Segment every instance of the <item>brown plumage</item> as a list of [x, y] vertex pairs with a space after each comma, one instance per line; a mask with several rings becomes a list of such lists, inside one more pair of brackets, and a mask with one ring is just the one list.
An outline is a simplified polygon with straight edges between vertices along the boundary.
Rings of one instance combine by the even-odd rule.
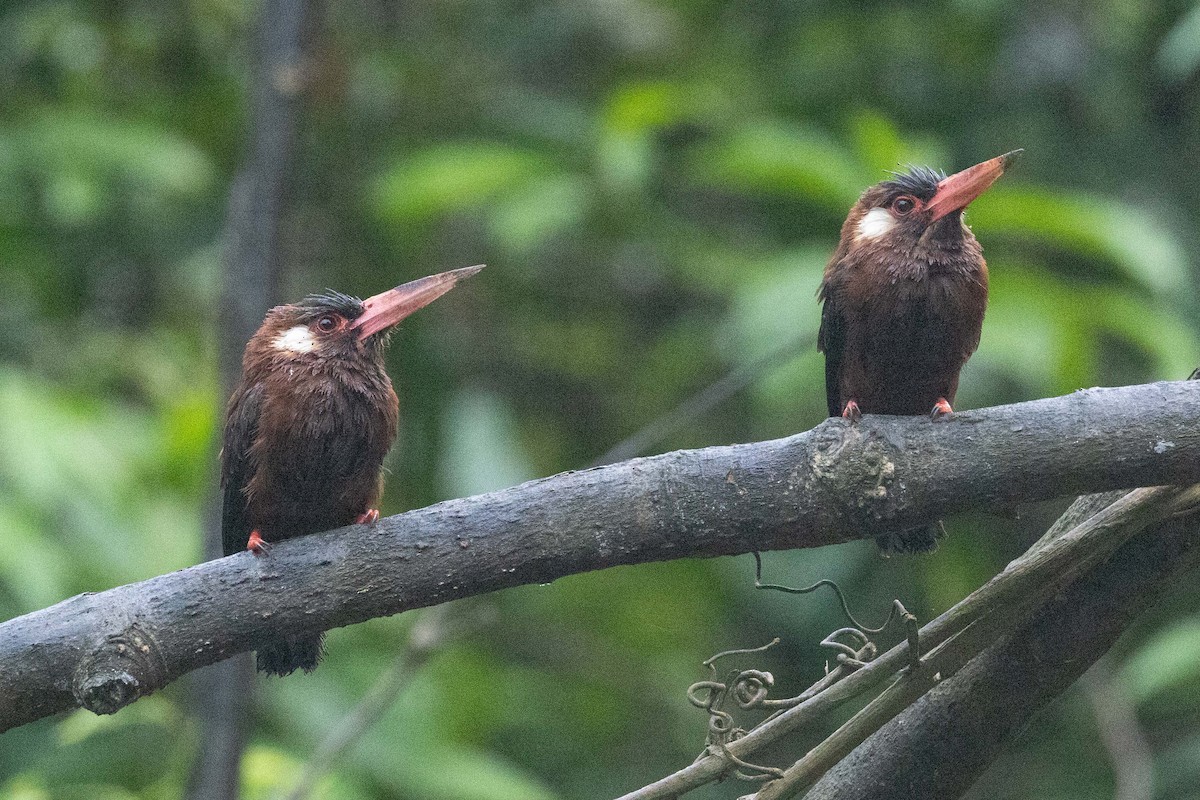
[[[818, 347], [826, 355], [826, 389], [829, 414], [855, 421], [864, 413], [899, 415], [930, 414], [936, 418], [951, 412], [961, 369], [978, 345], [987, 301], [988, 276], [981, 246], [962, 219], [962, 211], [1003, 173], [1017, 150], [947, 177], [926, 168], [915, 168], [865, 190], [843, 224], [840, 241], [826, 269], [819, 294], [823, 305]], [[928, 550], [936, 547], [936, 536], [903, 531], [899, 539], [882, 543], [885, 549]]]
[[[384, 352], [389, 332], [401, 319], [430, 302], [482, 267], [473, 267], [419, 279], [363, 301], [335, 292], [312, 296], [299, 303], [272, 308], [244, 351], [242, 377], [231, 397], [226, 414], [222, 453], [223, 544], [226, 555], [247, 549], [264, 556], [272, 542], [377, 519], [377, 506], [383, 490], [382, 463], [397, 434], [399, 404], [384, 365]], [[285, 675], [297, 669], [312, 670], [320, 657], [322, 636], [318, 634], [280, 638], [257, 649], [258, 670]]]

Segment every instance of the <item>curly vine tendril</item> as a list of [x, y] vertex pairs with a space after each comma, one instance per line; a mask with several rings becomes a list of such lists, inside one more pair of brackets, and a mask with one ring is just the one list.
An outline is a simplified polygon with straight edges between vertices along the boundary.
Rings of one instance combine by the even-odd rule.
[[919, 639], [919, 628], [916, 617], [909, 612], [899, 599], [894, 599], [887, 619], [879, 626], [874, 628], [861, 624], [851, 612], [844, 594], [838, 585], [832, 580], [822, 579], [808, 587], [796, 588], [762, 582], [762, 559], [757, 551], [752, 553], [755, 560], [755, 588], [773, 590], [794, 594], [810, 593], [823, 586], [829, 586], [835, 593], [845, 616], [853, 627], [839, 629], [824, 639], [820, 644], [838, 651], [837, 662], [852, 668], [862, 667], [865, 663], [849, 646], [836, 642], [838, 636], [852, 636], [860, 641], [862, 646], [870, 645], [870, 658], [874, 657], [876, 649], [869, 636], [884, 632], [898, 616], [903, 622], [909, 647], [910, 665], [915, 669], [920, 664]]
[[822, 579], [808, 587], [796, 588], [773, 584], [762, 583], [762, 562], [761, 555], [757, 552], [752, 552], [755, 562], [755, 588], [760, 589], [774, 590], [794, 594], [805, 594], [810, 593], [823, 586], [829, 586], [837, 597], [845, 616], [855, 628], [867, 634], [875, 635], [881, 633], [888, 628], [897, 616], [910, 616], [901, 602], [897, 598], [894, 602], [887, 618], [882, 625], [874, 628], [865, 625], [856, 620], [849, 608], [846, 598], [837, 583], [829, 579]]
[[884, 632], [899, 616], [905, 624], [911, 662], [915, 666], [920, 664], [917, 620], [898, 599], [894, 600], [888, 616], [882, 625], [873, 628], [862, 624], [852, 615], [843, 592], [833, 580], [823, 579], [808, 587], [796, 588], [762, 582], [762, 559], [755, 551], [755, 587], [793, 594], [808, 594], [823, 586], [829, 586], [838, 598], [842, 611], [852, 625], [832, 631], [819, 645], [834, 650], [841, 673], [827, 673], [825, 677], [800, 695], [784, 699], [769, 699], [768, 695], [775, 682], [772, 673], [754, 669], [731, 669], [721, 681], [717, 662], [731, 656], [761, 653], [781, 642], [778, 637], [760, 647], [722, 651], [702, 662], [712, 673], [711, 679], [694, 683], [687, 689], [687, 698], [690, 704], [707, 712], [709, 717], [705, 748], [698, 758], [717, 754], [735, 768], [734, 775], [744, 781], [762, 781], [783, 776], [783, 771], [773, 767], [757, 765], [738, 759], [727, 746], [746, 734], [747, 730], [736, 725], [734, 718], [724, 707], [729, 698], [741, 709], [769, 709], [773, 711], [765, 721], [813, 697], [848, 671], [863, 667], [877, 655], [879, 649], [870, 636]]

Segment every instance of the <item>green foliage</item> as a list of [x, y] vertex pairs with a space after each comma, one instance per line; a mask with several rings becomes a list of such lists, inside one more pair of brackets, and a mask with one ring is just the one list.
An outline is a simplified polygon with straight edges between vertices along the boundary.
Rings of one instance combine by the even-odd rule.
[[[954, 170], [1020, 146], [1026, 155], [967, 215], [990, 260], [992, 295], [980, 350], [965, 371], [959, 405], [973, 407], [1069, 392], [1081, 387], [1184, 377], [1198, 361], [1196, 233], [1198, 11], [1176, 4], [938, 3], [860, 6], [651, 2], [541, 4], [464, 2], [328, 6], [281, 240], [289, 298], [326, 286], [364, 294], [440, 269], [486, 262], [489, 270], [404, 325], [391, 354], [403, 411], [401, 446], [392, 457], [385, 514], [584, 465], [732, 369], [765, 364], [746, 389], [654, 444], [655, 450], [767, 438], [809, 428], [824, 416], [823, 363], [815, 348], [817, 283], [847, 209], [864, 187], [908, 162]], [[227, 2], [90, 4], [67, 1], [6, 6], [0, 24], [0, 544], [0, 613], [5, 617], [193, 563], [216, 490], [216, 326], [222, 229], [231, 177], [246, 150], [247, 53], [254, 6]], [[831, 599], [754, 593], [748, 558], [618, 569], [499, 594], [495, 623], [436, 657], [392, 710], [342, 759], [314, 796], [348, 798], [579, 798], [618, 794], [685, 764], [700, 750], [705, 724], [682, 694], [712, 652], [784, 638], [761, 662], [787, 690], [808, 685], [828, 657], [815, 643], [842, 622]], [[104, 720], [78, 713], [7, 733], [0, 742], [0, 798], [177, 798], [198, 738], [184, 683]], [[1054, 509], [1046, 507], [1015, 520], [951, 519], [949, 543], [934, 557], [880, 561], [867, 543], [767, 559], [780, 583], [836, 577], [863, 618], [880, 618], [896, 595], [925, 619], [955, 601], [1017, 553]], [[317, 743], [391, 663], [411, 624], [405, 616], [332, 632], [329, 659], [314, 675], [262, 682], [243, 780], [247, 798], [269, 798], [286, 788]], [[1197, 635], [1194, 622], [1179, 610], [1124, 642], [1121, 675], [1156, 751], [1161, 797], [1189, 797], [1196, 785]], [[972, 796], [1090, 797], [1110, 790], [1109, 768], [1083, 704], [1067, 700], [1018, 744]], [[1195, 609], [1196, 590], [1180, 586], [1176, 607]], [[741, 787], [723, 785], [703, 796], [735, 797]]]
[[1127, 689], [1136, 701], [1144, 703], [1159, 698], [1173, 699], [1185, 690], [1193, 691], [1200, 678], [1195, 669], [1196, 660], [1200, 655], [1200, 623], [1194, 619], [1186, 619], [1176, 623], [1152, 637], [1139, 652], [1129, 658], [1124, 668], [1122, 678]]
[[376, 183], [374, 195], [379, 214], [384, 221], [401, 227], [478, 208], [502, 194], [521, 189], [546, 171], [539, 156], [495, 143], [460, 144], [430, 147], [384, 171]]
[[833, 212], [844, 211], [854, 202], [862, 188], [878, 180], [825, 134], [771, 124], [749, 126], [732, 131], [730, 135], [694, 152], [694, 179], [700, 186], [786, 198], [805, 198], [825, 205]]

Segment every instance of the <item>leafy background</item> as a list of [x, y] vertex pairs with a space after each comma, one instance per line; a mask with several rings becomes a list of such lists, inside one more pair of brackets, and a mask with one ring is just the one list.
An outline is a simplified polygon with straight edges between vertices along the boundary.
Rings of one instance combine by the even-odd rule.
[[[986, 249], [994, 282], [981, 348], [964, 372], [961, 408], [1067, 393], [1079, 387], [1184, 377], [1199, 360], [1197, 313], [1200, 7], [1181, 3], [961, 0], [915, 3], [420, 0], [328, 5], [282, 234], [288, 298], [329, 286], [365, 295], [433, 271], [486, 261], [490, 269], [405, 324], [390, 357], [404, 411], [402, 445], [393, 454], [385, 514], [585, 465], [726, 373], [757, 363], [748, 386], [646, 448], [653, 451], [786, 436], [823, 418], [822, 361], [814, 349], [817, 280], [846, 211], [860, 190], [906, 162], [957, 169], [1019, 146], [1027, 154], [967, 215]], [[221, 234], [228, 189], [246, 142], [247, 57], [255, 7], [230, 0], [69, 2], [6, 4], [0, 15], [0, 610], [4, 618], [195, 563], [215, 482], [215, 440], [222, 402], [215, 365]], [[714, 651], [784, 640], [754, 662], [775, 672], [781, 690], [806, 686], [824, 668], [819, 639], [842, 623], [831, 598], [755, 594], [749, 558], [621, 568], [502, 593], [473, 604], [492, 621], [436, 655], [395, 707], [337, 765], [318, 798], [595, 798], [627, 791], [688, 763], [701, 748], [705, 722], [682, 694]], [[1194, 797], [1200, 770], [1200, 595], [1183, 584], [1116, 647], [1103, 678], [1083, 683], [1041, 715], [971, 796], [1089, 798], [1111, 794], [1114, 779], [1091, 704], [1130, 700], [1154, 758], [1157, 798]], [[13, 731], [0, 738], [0, 797], [19, 798], [177, 798], [199, 739], [186, 680], [107, 719], [80, 712]], [[1060, 506], [1049, 504], [1006, 517], [960, 516], [936, 556], [882, 561], [868, 543], [769, 557], [770, 578], [798, 585], [825, 576], [844, 582], [861, 616], [880, 617], [895, 596], [929, 619], [1012, 559]], [[328, 660], [314, 675], [260, 683], [243, 782], [247, 798], [274, 797], [403, 647], [413, 614], [332, 632]], [[732, 798], [743, 788], [725, 783], [696, 796]]]

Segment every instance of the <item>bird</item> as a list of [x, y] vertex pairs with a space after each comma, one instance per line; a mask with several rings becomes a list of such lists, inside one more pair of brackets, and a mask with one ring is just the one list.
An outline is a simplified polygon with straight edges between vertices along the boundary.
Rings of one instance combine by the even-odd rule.
[[[444, 272], [408, 282], [364, 300], [332, 290], [271, 309], [244, 349], [241, 376], [230, 396], [225, 415], [221, 452], [222, 540], [225, 556], [247, 550], [266, 557], [272, 543], [355, 523], [372, 524], [379, 518], [378, 504], [383, 490], [383, 462], [398, 433], [399, 401], [385, 368], [384, 353], [391, 333], [401, 320], [449, 291], [459, 281], [480, 272], [482, 265]], [[322, 655], [323, 633], [281, 636], [256, 648], [257, 670], [282, 677], [299, 669], [312, 672]]]
[[[841, 229], [840, 240], [824, 272], [818, 295], [822, 310], [817, 349], [825, 354], [826, 394], [829, 414], [856, 423], [862, 414], [929, 415], [936, 420], [952, 414], [961, 369], [979, 344], [988, 295], [988, 273], [980, 244], [963, 219], [965, 209], [1003, 174], [1021, 149], [985, 161], [949, 176], [928, 167], [914, 166], [865, 190], [851, 209]], [[940, 524], [879, 537], [883, 552], [926, 552], [935, 549], [943, 530]]]

